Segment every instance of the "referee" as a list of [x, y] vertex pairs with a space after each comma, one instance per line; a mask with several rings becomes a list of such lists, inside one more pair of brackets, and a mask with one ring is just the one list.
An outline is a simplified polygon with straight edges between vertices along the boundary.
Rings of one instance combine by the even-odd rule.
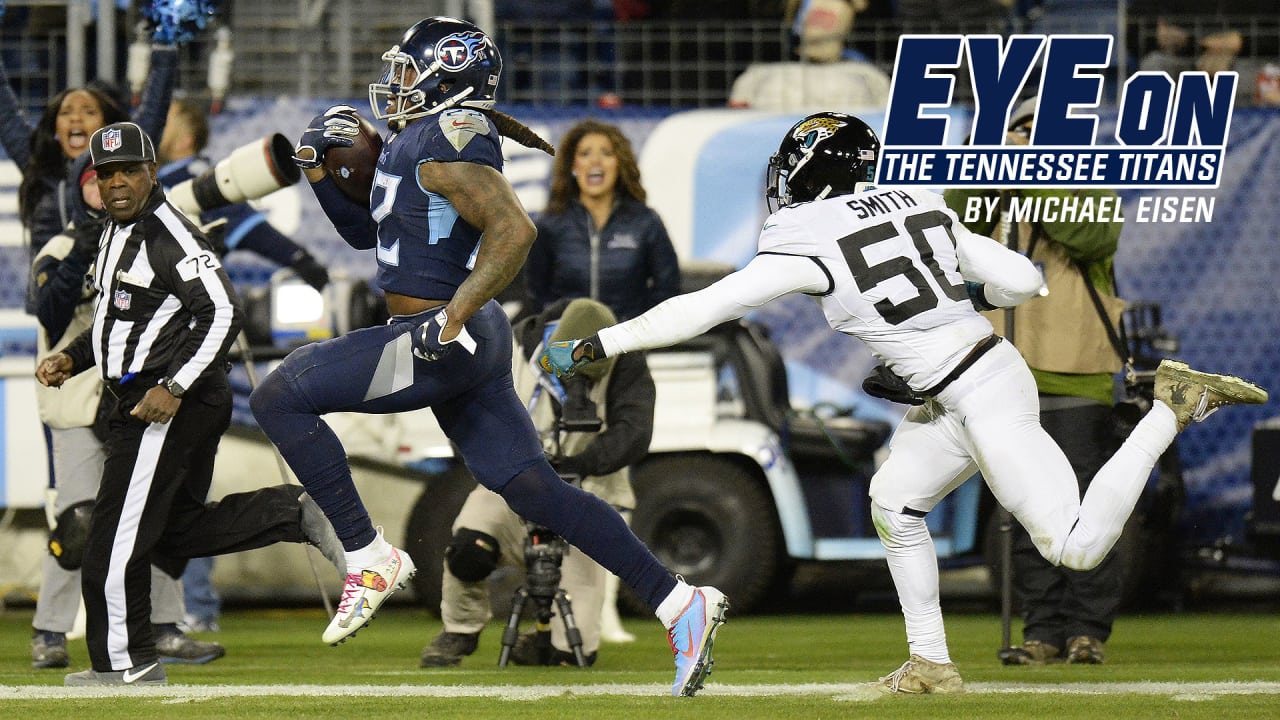
[[56, 387], [75, 374], [95, 367], [113, 398], [106, 422], [106, 458], [83, 561], [82, 580], [87, 617], [87, 643], [93, 669], [65, 676], [66, 685], [166, 684], [166, 673], [157, 656], [150, 618], [150, 562], [179, 577], [188, 558], [252, 549], [280, 541], [338, 543], [326, 521], [327, 539], [308, 520], [322, 514], [298, 486], [277, 486], [231, 496], [206, 506], [217, 446], [230, 421], [232, 398], [227, 378], [227, 352], [239, 331], [242, 314], [231, 283], [204, 235], [167, 200], [157, 180], [156, 154], [151, 138], [136, 124], [125, 122], [102, 127], [90, 138], [90, 152], [105, 210], [110, 217], [99, 244], [93, 276], [99, 295], [92, 326], [60, 352], [44, 358], [36, 369], [39, 382]]

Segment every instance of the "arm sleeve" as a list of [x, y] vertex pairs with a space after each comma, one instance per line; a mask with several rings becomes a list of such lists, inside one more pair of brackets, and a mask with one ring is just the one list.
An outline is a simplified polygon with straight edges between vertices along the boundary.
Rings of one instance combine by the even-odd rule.
[[320, 182], [311, 183], [311, 187], [323, 210], [341, 237], [353, 248], [363, 250], [375, 248], [377, 242], [377, 225], [371, 215], [368, 207], [351, 200], [340, 191], [327, 173]]
[[253, 252], [281, 266], [289, 267], [299, 252], [304, 252], [300, 246], [269, 223], [265, 214], [254, 212], [238, 221], [229, 220], [233, 225], [226, 237], [225, 241], [229, 250], [245, 250]]
[[9, 158], [13, 161], [20, 172], [24, 170], [30, 158], [30, 144], [33, 127], [28, 124], [21, 109], [21, 105], [11, 86], [4, 64], [0, 60], [0, 142]]
[[650, 240], [648, 250], [648, 268], [652, 284], [648, 306], [652, 307], [678, 294], [681, 280], [679, 264], [675, 251], [665, 227], [658, 216], [651, 212]]
[[134, 114], [134, 121], [147, 132], [158, 145], [162, 135], [177, 76], [178, 62], [178, 47], [157, 44], [152, 46], [149, 72], [139, 105]]
[[635, 319], [602, 330], [598, 333], [607, 356], [638, 350], [668, 346], [700, 334], [720, 323], [738, 318], [776, 298], [795, 292], [822, 293], [828, 290], [829, 280], [821, 268], [811, 257], [795, 255], [763, 254], [756, 256], [747, 266], [696, 292], [673, 297]]
[[957, 251], [961, 273], [965, 279], [985, 284], [984, 296], [988, 303], [997, 307], [1010, 307], [1021, 303], [1037, 294], [1043, 285], [1043, 279], [1039, 271], [1031, 261], [1024, 256], [1009, 249], [990, 238], [970, 232], [961, 226], [954, 226], [953, 230], [957, 239]]
[[[176, 350], [166, 375], [188, 388], [213, 364], [226, 356], [239, 331], [243, 321], [242, 311], [229, 279], [212, 251], [192, 239], [173, 242], [168, 235], [162, 235], [148, 246], [154, 272], [194, 318], [194, 323], [183, 345]], [[187, 262], [195, 272], [187, 272], [188, 278], [178, 268]], [[156, 252], [156, 245], [172, 242], [172, 248]]]
[[638, 462], [647, 454], [653, 431], [653, 420], [656, 390], [643, 353], [619, 357], [611, 373], [607, 395], [607, 426], [580, 454], [565, 458], [561, 467], [584, 477], [606, 475]]

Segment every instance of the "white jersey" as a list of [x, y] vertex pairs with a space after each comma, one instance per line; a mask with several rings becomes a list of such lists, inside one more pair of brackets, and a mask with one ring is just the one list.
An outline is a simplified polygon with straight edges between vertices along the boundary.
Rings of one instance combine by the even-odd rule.
[[720, 322], [739, 317], [777, 297], [798, 291], [816, 297], [831, 328], [865, 341], [874, 354], [918, 391], [936, 386], [979, 341], [992, 333], [992, 325], [975, 310], [965, 288], [965, 279], [987, 283], [986, 299], [994, 305], [1014, 305], [1034, 295], [1042, 283], [1038, 272], [1029, 261], [992, 240], [967, 231], [938, 194], [921, 190], [876, 189], [787, 207], [769, 216], [762, 229], [757, 256], [744, 268], [701, 291], [671, 299], [632, 321], [601, 331], [601, 342], [609, 354], [670, 344], [702, 332]]
[[[918, 392], [936, 387], [993, 328], [972, 306], [962, 280], [984, 283], [984, 298], [994, 306], [1012, 306], [1035, 295], [1044, 283], [1032, 262], [988, 238], [967, 232], [935, 193], [875, 189], [785, 208], [769, 217], [762, 230], [758, 254], [747, 266], [700, 291], [672, 298], [633, 320], [599, 331], [602, 348], [608, 354], [674, 344], [789, 293], [806, 293], [818, 299], [832, 328], [861, 339]], [[1172, 410], [1159, 401], [1110, 460], [1095, 475], [1083, 501], [1070, 462], [1039, 423], [1039, 400], [1033, 375], [1014, 346], [1004, 342], [993, 347], [928, 403], [910, 408], [890, 441], [889, 456], [873, 477], [869, 489], [878, 528], [890, 534], [886, 544], [903, 563], [891, 562], [895, 585], [911, 589], [903, 597], [904, 611], [925, 616], [941, 631], [941, 612], [927, 595], [936, 591], [936, 562], [922, 517], [965, 479], [980, 469], [996, 500], [1020, 521], [1045, 559], [1081, 570], [1096, 566], [1114, 544], [1158, 457], [1166, 450], [1178, 429]], [[923, 625], [908, 629], [912, 644], [921, 641]]]

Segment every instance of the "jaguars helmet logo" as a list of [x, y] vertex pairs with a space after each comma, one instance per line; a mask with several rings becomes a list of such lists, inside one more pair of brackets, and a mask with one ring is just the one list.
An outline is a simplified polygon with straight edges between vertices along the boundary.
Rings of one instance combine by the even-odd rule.
[[799, 142], [801, 147], [811, 151], [816, 145], [834, 136], [838, 129], [847, 124], [837, 118], [825, 117], [812, 117], [797, 125], [792, 132], [792, 138]]

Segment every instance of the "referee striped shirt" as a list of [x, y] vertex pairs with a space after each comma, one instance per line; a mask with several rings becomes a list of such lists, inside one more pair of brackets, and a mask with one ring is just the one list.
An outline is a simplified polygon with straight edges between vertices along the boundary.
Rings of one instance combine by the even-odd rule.
[[162, 188], [156, 186], [141, 213], [131, 224], [108, 223], [95, 265], [94, 280], [99, 293], [93, 324], [64, 350], [72, 357], [74, 373], [95, 364], [104, 380], [114, 382], [136, 375], [150, 380], [169, 379], [188, 389], [210, 368], [219, 368], [242, 325], [242, 313], [232, 285], [206, 238], [187, 217], [166, 201]]

